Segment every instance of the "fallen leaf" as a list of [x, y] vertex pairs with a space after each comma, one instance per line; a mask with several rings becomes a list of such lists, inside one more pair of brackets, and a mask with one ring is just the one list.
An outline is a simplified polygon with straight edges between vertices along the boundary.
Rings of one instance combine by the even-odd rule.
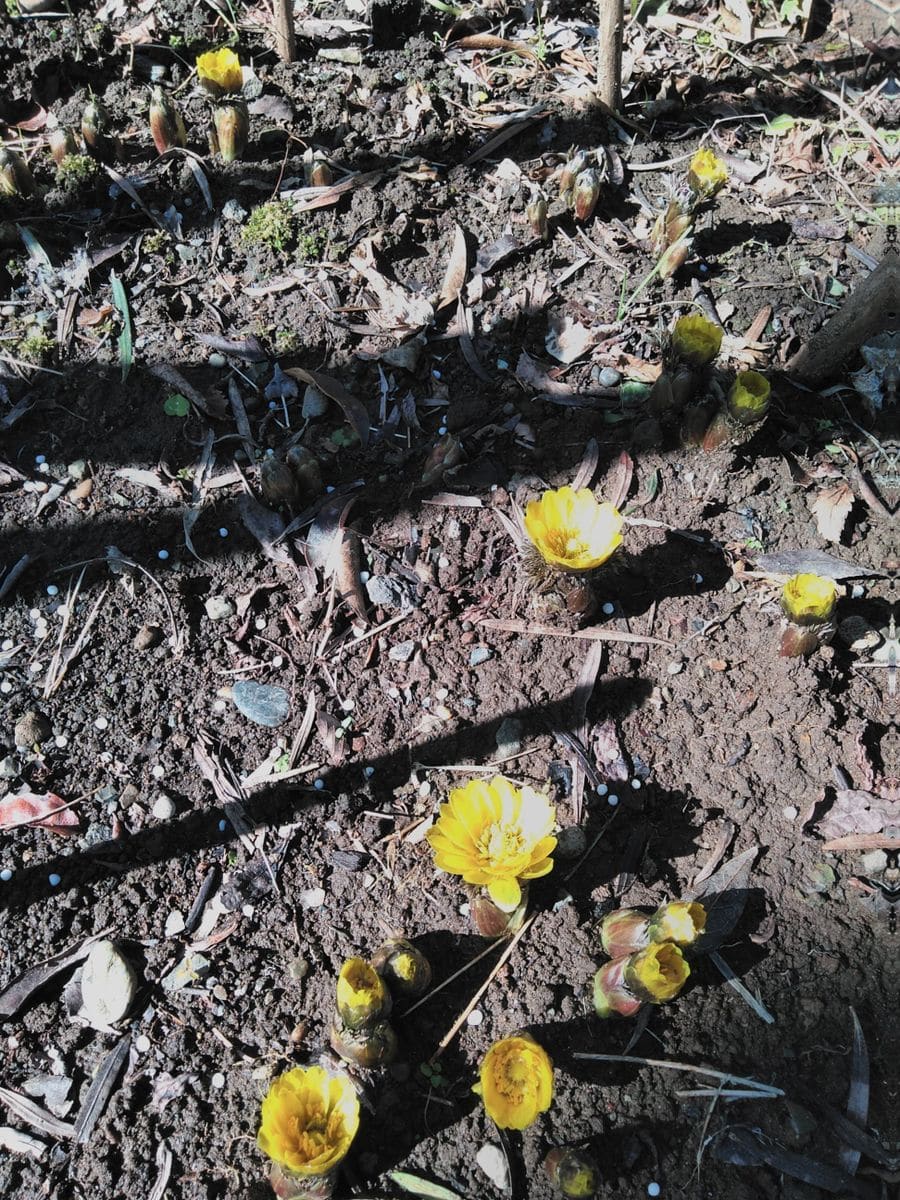
[[839, 542], [854, 501], [853, 492], [843, 479], [839, 479], [833, 484], [824, 488], [817, 493], [810, 506], [816, 521], [820, 535], [828, 541]]
[[27, 825], [47, 829], [64, 836], [74, 836], [78, 829], [79, 823], [77, 816], [58, 795], [52, 793], [38, 794], [25, 792], [14, 796], [8, 796], [0, 800], [0, 829], [8, 830]]
[[867, 791], [852, 789], [841, 789], [836, 794], [835, 800], [828, 812], [816, 827], [817, 832], [825, 838], [832, 839], [852, 834], [866, 834], [879, 833], [888, 826], [897, 824], [900, 819], [900, 802], [882, 798]]
[[465, 234], [460, 225], [456, 223], [453, 244], [450, 257], [435, 306], [436, 310], [457, 301], [461, 290], [465, 282], [468, 262], [468, 252]]

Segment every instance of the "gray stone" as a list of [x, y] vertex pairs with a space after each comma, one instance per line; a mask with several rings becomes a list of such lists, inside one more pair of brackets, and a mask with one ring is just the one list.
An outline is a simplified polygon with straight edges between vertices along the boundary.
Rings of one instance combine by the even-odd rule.
[[392, 660], [398, 662], [406, 662], [410, 660], [415, 652], [418, 644], [415, 640], [408, 640], [399, 643], [391, 647], [388, 653], [388, 657]]
[[621, 383], [622, 377], [621, 373], [613, 368], [609, 367], [603, 367], [598, 374], [598, 382], [601, 386], [610, 387], [614, 387]]
[[205, 602], [204, 606], [208, 618], [213, 621], [219, 621], [228, 619], [235, 615], [235, 606], [227, 597], [219, 596], [211, 596]]
[[7, 779], [14, 779], [19, 775], [20, 771], [19, 760], [13, 755], [7, 755], [0, 760], [0, 778]]
[[390, 576], [374, 576], [367, 581], [365, 585], [368, 596], [372, 604], [387, 609], [404, 611], [413, 607], [412, 587], [407, 582]]
[[470, 651], [469, 660], [470, 667], [477, 667], [490, 659], [492, 655], [491, 651], [488, 647], [480, 646], [476, 646]]
[[521, 741], [523, 730], [523, 723], [518, 718], [506, 718], [500, 725], [495, 738], [496, 743], [501, 756], [505, 756], [518, 753], [521, 748]]
[[67, 467], [67, 472], [71, 479], [77, 482], [83, 481], [88, 475], [87, 462], [83, 459], [78, 459], [70, 463]]
[[162, 630], [157, 626], [148, 624], [143, 626], [135, 636], [133, 643], [135, 649], [139, 651], [145, 651], [150, 649], [157, 645], [161, 642], [163, 635]]
[[30, 747], [45, 741], [52, 735], [52, 728], [48, 720], [36, 710], [28, 710], [17, 722], [14, 728], [14, 741], [16, 746]]
[[162, 793], [154, 802], [151, 812], [153, 817], [159, 820], [170, 820], [176, 815], [176, 806], [170, 797]]

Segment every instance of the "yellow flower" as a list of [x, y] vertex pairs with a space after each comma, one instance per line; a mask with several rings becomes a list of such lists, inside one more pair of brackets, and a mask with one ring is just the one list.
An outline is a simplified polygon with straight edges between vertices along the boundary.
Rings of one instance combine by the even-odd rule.
[[683, 956], [681, 949], [671, 941], [652, 944], [632, 956], [626, 969], [626, 983], [641, 998], [653, 1003], [661, 1003], [671, 999], [679, 993], [689, 977], [690, 969]]
[[672, 334], [672, 346], [675, 353], [680, 360], [695, 368], [704, 366], [713, 360], [719, 352], [723, 336], [722, 328], [699, 313], [692, 313], [681, 317], [676, 321]]
[[320, 1066], [296, 1068], [275, 1079], [262, 1103], [261, 1124], [258, 1135], [258, 1145], [265, 1154], [289, 1171], [302, 1176], [320, 1176], [334, 1169], [346, 1155], [357, 1132], [359, 1123], [359, 1100], [349, 1077], [341, 1073], [331, 1075]]
[[505, 912], [514, 912], [521, 900], [520, 881], [538, 878], [550, 872], [554, 864], [549, 856], [556, 847], [556, 838], [550, 835], [555, 819], [555, 810], [543, 795], [526, 786], [520, 790], [502, 775], [489, 781], [474, 780], [450, 792], [449, 801], [441, 806], [437, 823], [425, 834], [434, 852], [435, 864], [439, 869], [461, 876], [467, 883], [486, 887], [491, 900]]
[[353, 1030], [369, 1024], [385, 1014], [390, 1006], [390, 999], [384, 982], [372, 965], [360, 958], [354, 957], [344, 961], [338, 977], [336, 1003], [339, 1015], [346, 1026]]
[[237, 54], [228, 47], [213, 51], [209, 51], [197, 57], [196, 64], [199, 79], [204, 88], [215, 96], [240, 92], [243, 84], [241, 65]]
[[571, 487], [565, 486], [557, 490], [545, 492], [540, 499], [528, 502], [524, 522], [526, 532], [542, 557], [546, 562], [565, 571], [578, 573], [592, 570], [605, 562], [622, 543], [621, 531], [623, 520], [618, 510], [609, 502], [599, 503], [588, 488], [575, 492]]
[[698, 902], [677, 901], [662, 905], [652, 917], [649, 927], [650, 940], [656, 942], [672, 942], [680, 946], [691, 946], [703, 932], [706, 926], [707, 915], [704, 906]]
[[708, 199], [721, 189], [728, 180], [728, 170], [725, 162], [708, 149], [700, 149], [693, 156], [689, 165], [687, 179], [688, 185], [697, 200]]
[[837, 596], [837, 587], [831, 579], [811, 573], [802, 573], [793, 576], [785, 583], [782, 593], [782, 606], [789, 619], [797, 624], [815, 624], [829, 620], [835, 607]]
[[768, 410], [771, 389], [768, 381], [762, 374], [748, 369], [738, 374], [728, 393], [727, 400], [728, 409], [732, 417], [743, 424], [752, 424], [762, 419]]
[[481, 1064], [479, 1082], [472, 1089], [482, 1097], [487, 1114], [499, 1128], [522, 1130], [534, 1122], [538, 1115], [549, 1108], [553, 1098], [553, 1069], [551, 1060], [544, 1049], [527, 1033], [504, 1038], [490, 1047]]

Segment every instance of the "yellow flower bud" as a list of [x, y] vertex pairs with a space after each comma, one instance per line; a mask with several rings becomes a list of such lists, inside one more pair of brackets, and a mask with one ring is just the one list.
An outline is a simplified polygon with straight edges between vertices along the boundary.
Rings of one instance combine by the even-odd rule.
[[372, 965], [388, 983], [392, 990], [408, 996], [416, 996], [425, 991], [431, 982], [432, 970], [427, 958], [409, 941], [401, 937], [394, 937], [382, 945], [372, 957]]
[[771, 390], [768, 380], [761, 374], [751, 369], [738, 374], [728, 393], [727, 404], [729, 413], [734, 420], [746, 425], [754, 424], [764, 418], [768, 410]]
[[224, 95], [240, 93], [243, 85], [242, 71], [240, 61], [236, 53], [228, 47], [213, 51], [209, 51], [197, 57], [196, 64], [199, 79], [202, 86], [212, 95], [218, 98]]
[[652, 944], [625, 960], [624, 977], [628, 987], [638, 999], [657, 1004], [662, 1003], [675, 997], [682, 989], [690, 974], [690, 969], [679, 947], [670, 942]]
[[361, 958], [354, 957], [345, 961], [340, 970], [336, 991], [336, 1003], [339, 1016], [348, 1028], [356, 1030], [370, 1025], [386, 1016], [391, 1006], [391, 1000], [384, 982], [372, 965]]
[[793, 576], [784, 585], [781, 599], [783, 610], [790, 620], [799, 625], [817, 624], [827, 622], [832, 616], [837, 600], [837, 586], [831, 579], [811, 573], [802, 573]]
[[595, 1195], [600, 1185], [600, 1173], [598, 1165], [592, 1156], [583, 1150], [566, 1147], [551, 1149], [544, 1161], [544, 1168], [551, 1182], [563, 1195], [571, 1200], [584, 1200]]
[[695, 368], [704, 366], [711, 362], [719, 352], [723, 336], [722, 328], [699, 313], [692, 313], [681, 317], [676, 321], [671, 338], [673, 351], [680, 360]]
[[380, 1020], [365, 1028], [354, 1030], [343, 1024], [339, 1018], [333, 1023], [330, 1033], [330, 1043], [332, 1048], [344, 1061], [365, 1069], [372, 1069], [389, 1064], [395, 1058], [398, 1044], [395, 1032], [386, 1020]]
[[728, 179], [728, 170], [725, 162], [708, 149], [704, 148], [697, 151], [693, 156], [689, 165], [687, 179], [688, 185], [697, 202], [713, 197], [724, 186]]
[[649, 939], [653, 942], [671, 942], [682, 947], [693, 945], [706, 928], [707, 915], [704, 907], [700, 902], [673, 901], [659, 907], [651, 919], [648, 928]]

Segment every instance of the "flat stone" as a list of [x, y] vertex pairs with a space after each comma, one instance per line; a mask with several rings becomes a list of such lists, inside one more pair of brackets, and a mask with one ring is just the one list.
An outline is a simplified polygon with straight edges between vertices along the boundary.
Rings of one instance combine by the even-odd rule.
[[147, 624], [142, 627], [135, 636], [133, 643], [134, 648], [139, 651], [146, 651], [161, 643], [163, 636], [163, 632], [158, 626]]
[[137, 979], [134, 969], [112, 941], [104, 939], [92, 947], [85, 962], [81, 980], [82, 1012], [92, 1024], [102, 1026], [111, 1025], [123, 1018], [131, 1008], [137, 989]]
[[470, 652], [469, 659], [469, 666], [476, 667], [481, 665], [492, 657], [492, 652], [488, 647], [482, 646], [474, 646]]
[[48, 720], [36, 710], [28, 710], [17, 722], [14, 728], [14, 741], [16, 746], [30, 747], [48, 740], [52, 734], [52, 728]]
[[518, 753], [521, 748], [521, 741], [523, 730], [523, 723], [516, 718], [506, 718], [501, 724], [495, 737], [496, 744], [502, 756]]
[[415, 640], [408, 640], [399, 643], [391, 647], [388, 653], [388, 657], [393, 661], [400, 662], [406, 662], [410, 660], [415, 652], [418, 644]]
[[414, 599], [411, 585], [405, 581], [389, 576], [374, 576], [367, 581], [365, 585], [368, 596], [372, 604], [385, 609], [405, 611], [413, 607]]
[[227, 597], [219, 596], [211, 596], [204, 602], [204, 607], [208, 618], [213, 621], [219, 621], [227, 619], [235, 615], [236, 610], [234, 604]]

